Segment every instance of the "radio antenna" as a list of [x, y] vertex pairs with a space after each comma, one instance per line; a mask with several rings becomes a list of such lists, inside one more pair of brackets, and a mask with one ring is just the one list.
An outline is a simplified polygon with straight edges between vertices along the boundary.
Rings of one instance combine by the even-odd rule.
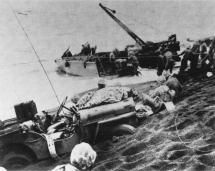
[[35, 48], [34, 47], [34, 46], [26, 31], [25, 30], [25, 29], [22, 24], [17, 15], [15, 11], [12, 7], [9, 1], [8, 3], [17, 21], [24, 33], [30, 45], [34, 52], [36, 57], [38, 60], [38, 61], [40, 64], [46, 76], [47, 80], [48, 80], [52, 90], [57, 100], [57, 101], [59, 104], [60, 106], [60, 101], [57, 94], [51, 81], [46, 71], [44, 66], [43, 65], [41, 60]]

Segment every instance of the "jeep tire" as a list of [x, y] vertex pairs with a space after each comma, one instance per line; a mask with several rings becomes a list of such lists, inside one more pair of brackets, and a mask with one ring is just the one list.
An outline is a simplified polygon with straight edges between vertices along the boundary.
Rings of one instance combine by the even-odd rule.
[[111, 131], [112, 136], [116, 136], [129, 135], [134, 134], [136, 130], [133, 126], [126, 124], [120, 124], [122, 125], [118, 125], [114, 127]]
[[23, 151], [24, 152], [9, 151], [5, 156], [4, 154], [3, 163], [2, 161], [2, 166], [8, 169], [14, 170], [15, 169], [20, 169], [32, 163], [33, 162], [33, 158], [30, 155]]

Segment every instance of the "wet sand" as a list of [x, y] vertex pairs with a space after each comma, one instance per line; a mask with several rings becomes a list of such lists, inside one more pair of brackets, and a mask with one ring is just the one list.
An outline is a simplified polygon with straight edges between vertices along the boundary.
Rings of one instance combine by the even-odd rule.
[[[184, 89], [183, 95], [178, 100], [176, 103], [176, 109], [174, 112], [170, 113], [163, 111], [150, 117], [142, 122], [135, 134], [115, 138], [114, 141], [110, 140], [98, 143], [94, 148], [99, 154], [93, 169], [94, 171], [107, 170], [123, 171], [128, 170], [148, 170], [172, 170], [186, 170], [193, 171], [214, 170], [215, 162], [215, 155], [214, 151], [215, 147], [215, 136], [214, 132], [215, 126], [215, 119], [214, 112], [215, 106], [214, 91], [215, 77], [209, 78], [191, 78], [187, 81], [183, 83]], [[51, 169], [58, 164], [67, 163], [69, 160], [69, 155], [64, 155], [61, 160], [56, 162], [49, 160], [42, 161], [25, 169], [29, 170], [47, 170]], [[139, 91], [146, 91], [157, 86], [157, 82], [149, 82], [151, 83], [138, 84], [134, 86]]]

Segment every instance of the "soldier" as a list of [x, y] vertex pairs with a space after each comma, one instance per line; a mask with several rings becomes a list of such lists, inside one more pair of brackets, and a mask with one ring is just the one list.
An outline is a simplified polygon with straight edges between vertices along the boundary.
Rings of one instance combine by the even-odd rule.
[[68, 57], [72, 57], [73, 56], [70, 50], [70, 48], [68, 48], [63, 54], [61, 57], [63, 59]]
[[162, 53], [163, 49], [163, 46], [160, 46], [158, 50], [155, 51], [155, 53], [157, 56], [157, 74], [158, 76], [162, 75], [164, 69], [165, 63], [164, 64], [165, 60], [164, 62], [164, 57]]
[[187, 67], [187, 64], [189, 60], [190, 62], [190, 70], [191, 72], [195, 72], [197, 68], [199, 56], [200, 50], [200, 46], [199, 42], [198, 42], [194, 44], [192, 48], [189, 46], [190, 47], [186, 47], [188, 48], [179, 55], [183, 55], [182, 61], [181, 62], [180, 73], [184, 72]]
[[150, 90], [148, 94], [142, 93], [143, 94], [139, 96], [139, 99], [142, 100], [142, 103], [151, 107], [153, 112], [156, 113], [161, 110], [164, 106], [164, 103], [171, 102], [172, 102], [176, 99], [175, 98], [179, 97], [182, 92], [182, 86], [175, 76], [171, 76], [165, 79], [167, 79], [167, 80], [164, 85], [162, 85], [153, 90]]
[[133, 51], [129, 51], [131, 52], [128, 52], [128, 57], [126, 62], [127, 64], [127, 68], [129, 72], [133, 75], [137, 75], [138, 77], [138, 70], [139, 62], [136, 56], [135, 57], [135, 53]]
[[87, 41], [85, 44], [82, 44], [82, 49], [79, 55], [90, 55], [91, 51], [90, 45]]
[[173, 34], [169, 36], [168, 40], [172, 42], [176, 42], [176, 34]]
[[112, 70], [112, 73], [115, 74], [116, 72], [116, 53], [115, 55], [114, 51], [110, 53], [109, 56], [109, 63]]
[[192, 53], [191, 46], [189, 46], [179, 55], [183, 55], [182, 61], [181, 62], [180, 73], [182, 73], [187, 67], [187, 62], [189, 58], [189, 57]]
[[157, 60], [158, 67], [157, 74], [158, 76], [162, 75], [163, 71], [163, 70], [167, 71], [169, 70], [171, 74], [173, 70], [173, 68], [174, 66], [176, 61], [180, 61], [180, 59], [178, 56], [177, 58], [173, 56], [173, 52], [171, 52], [169, 48], [165, 48], [163, 51], [163, 47], [160, 47], [156, 52], [156, 53], [158, 57], [158, 62]]
[[200, 57], [202, 61], [207, 55], [209, 51], [208, 48], [207, 44], [205, 42], [201, 44], [200, 47], [200, 52], [201, 54]]
[[91, 47], [91, 55], [95, 55], [97, 47], [98, 46], [93, 46], [95, 47]]
[[[164, 66], [165, 64], [164, 68], [167, 72], [169, 70], [171, 74], [176, 61], [176, 58], [173, 58], [173, 53], [167, 48], [166, 48], [163, 53], [164, 59], [165, 59]], [[179, 60], [180, 62], [180, 59]]]

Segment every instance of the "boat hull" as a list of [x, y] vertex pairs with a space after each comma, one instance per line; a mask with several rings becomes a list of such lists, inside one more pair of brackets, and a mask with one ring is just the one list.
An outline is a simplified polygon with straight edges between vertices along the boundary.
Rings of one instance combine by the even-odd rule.
[[56, 59], [55, 62], [58, 66], [58, 70], [62, 72], [64, 72], [71, 75], [78, 76], [85, 76], [89, 77], [94, 76], [98, 76], [98, 72], [96, 64], [96, 62], [88, 62], [84, 63], [83, 61], [75, 60], [68, 60]]

